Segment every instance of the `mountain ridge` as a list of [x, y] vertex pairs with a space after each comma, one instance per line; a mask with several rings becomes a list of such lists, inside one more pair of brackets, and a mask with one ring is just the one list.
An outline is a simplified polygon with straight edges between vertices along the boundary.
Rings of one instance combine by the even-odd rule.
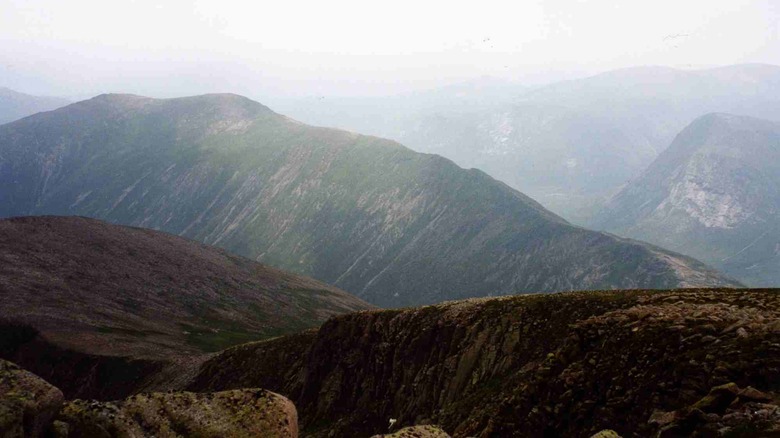
[[[0, 184], [0, 216], [54, 214], [84, 215], [122, 224], [158, 229], [228, 249], [238, 254], [334, 284], [376, 304], [395, 307], [480, 295], [599, 288], [674, 287], [687, 282], [667, 257], [657, 257], [659, 249], [571, 226], [530, 198], [476, 170], [462, 170], [443, 157], [416, 153], [393, 141], [325, 128], [310, 127], [233, 94], [162, 100], [139, 100], [135, 97], [105, 96], [0, 127]], [[695, 285], [737, 285], [697, 262], [675, 254], [664, 253], [704, 279]]]

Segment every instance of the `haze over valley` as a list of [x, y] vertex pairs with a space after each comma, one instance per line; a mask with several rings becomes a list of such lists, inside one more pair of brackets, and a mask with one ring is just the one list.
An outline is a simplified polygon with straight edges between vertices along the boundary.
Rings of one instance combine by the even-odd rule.
[[780, 434], [780, 12], [767, 0], [630, 3], [606, 0], [455, 3], [288, 2], [266, 6], [213, 0], [137, 1], [114, 3], [0, 0], [0, 255], [0, 437], [537, 437], [771, 437]]

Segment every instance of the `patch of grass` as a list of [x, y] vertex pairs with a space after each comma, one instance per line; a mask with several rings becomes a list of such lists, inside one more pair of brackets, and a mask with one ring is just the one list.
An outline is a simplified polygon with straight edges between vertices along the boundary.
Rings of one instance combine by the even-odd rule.
[[206, 353], [220, 351], [232, 346], [244, 343], [265, 339], [270, 336], [263, 333], [249, 331], [239, 327], [233, 327], [226, 325], [210, 324], [210, 327], [203, 327], [186, 324], [180, 324], [186, 336], [186, 342], [190, 345]]

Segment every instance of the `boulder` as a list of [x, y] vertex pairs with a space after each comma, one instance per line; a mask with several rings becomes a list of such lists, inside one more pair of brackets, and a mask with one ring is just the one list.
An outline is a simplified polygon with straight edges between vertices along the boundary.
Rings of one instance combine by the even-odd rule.
[[104, 402], [77, 400], [66, 403], [58, 419], [64, 426], [59, 427], [68, 435], [59, 434], [68, 438], [125, 436], [130, 437], [155, 436], [159, 438], [187, 436], [210, 437], [245, 437], [254, 436], [265, 437], [294, 438], [298, 436], [297, 412], [293, 404], [287, 399], [277, 394], [261, 389], [241, 389], [214, 393], [193, 393], [189, 392], [141, 394], [132, 396], [122, 401]]
[[46, 432], [63, 403], [63, 395], [61, 391], [37, 376], [8, 361], [0, 360], [0, 435], [5, 438], [25, 437], [40, 437]]
[[423, 425], [419, 426], [412, 426], [401, 429], [393, 433], [375, 435], [371, 438], [450, 438], [450, 435], [438, 427], [430, 425]]

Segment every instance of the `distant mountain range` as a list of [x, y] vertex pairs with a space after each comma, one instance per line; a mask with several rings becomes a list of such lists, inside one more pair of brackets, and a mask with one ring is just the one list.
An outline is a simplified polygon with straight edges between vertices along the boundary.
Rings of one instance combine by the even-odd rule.
[[463, 170], [440, 156], [416, 153], [392, 141], [337, 130], [311, 127], [276, 113], [256, 102], [232, 94], [161, 100], [128, 95], [105, 95], [0, 126], [0, 217], [53, 214], [90, 216], [116, 223], [158, 229], [224, 248], [238, 254], [328, 282], [380, 306], [401, 306], [478, 296], [577, 289], [660, 288], [737, 284], [694, 260], [653, 246], [572, 226], [528, 197], [476, 170]]
[[[337, 127], [394, 139], [417, 151], [435, 153], [451, 159], [461, 166], [478, 168], [532, 197], [554, 212], [585, 226], [604, 202], [619, 191], [622, 186], [640, 174], [668, 145], [677, 133], [696, 118], [709, 112], [724, 112], [780, 120], [780, 66], [750, 64], [703, 70], [679, 70], [662, 67], [641, 67], [612, 71], [583, 79], [560, 82], [533, 89], [498, 81], [483, 81], [488, 92], [468, 94], [459, 89], [474, 90], [474, 82], [429, 92], [447, 105], [420, 105], [417, 95], [366, 99], [319, 99], [314, 102], [298, 100], [278, 104], [287, 114], [308, 123]], [[450, 100], [440, 97], [449, 93]]]
[[343, 291], [308, 278], [292, 275], [193, 241], [155, 231], [119, 226], [81, 217], [25, 217], [0, 220], [0, 321], [33, 327], [52, 344], [82, 353], [157, 359], [219, 350], [235, 344], [274, 337], [318, 326], [332, 316], [374, 307]]
[[647, 241], [696, 257], [753, 286], [780, 285], [780, 123], [748, 117], [716, 113], [698, 118], [681, 132], [670, 145], [639, 178], [623, 189], [600, 213], [594, 222], [599, 228]]
[[39, 112], [48, 111], [64, 106], [70, 103], [67, 99], [52, 97], [33, 96], [11, 90], [6, 88], [0, 87], [0, 124], [7, 123]]

